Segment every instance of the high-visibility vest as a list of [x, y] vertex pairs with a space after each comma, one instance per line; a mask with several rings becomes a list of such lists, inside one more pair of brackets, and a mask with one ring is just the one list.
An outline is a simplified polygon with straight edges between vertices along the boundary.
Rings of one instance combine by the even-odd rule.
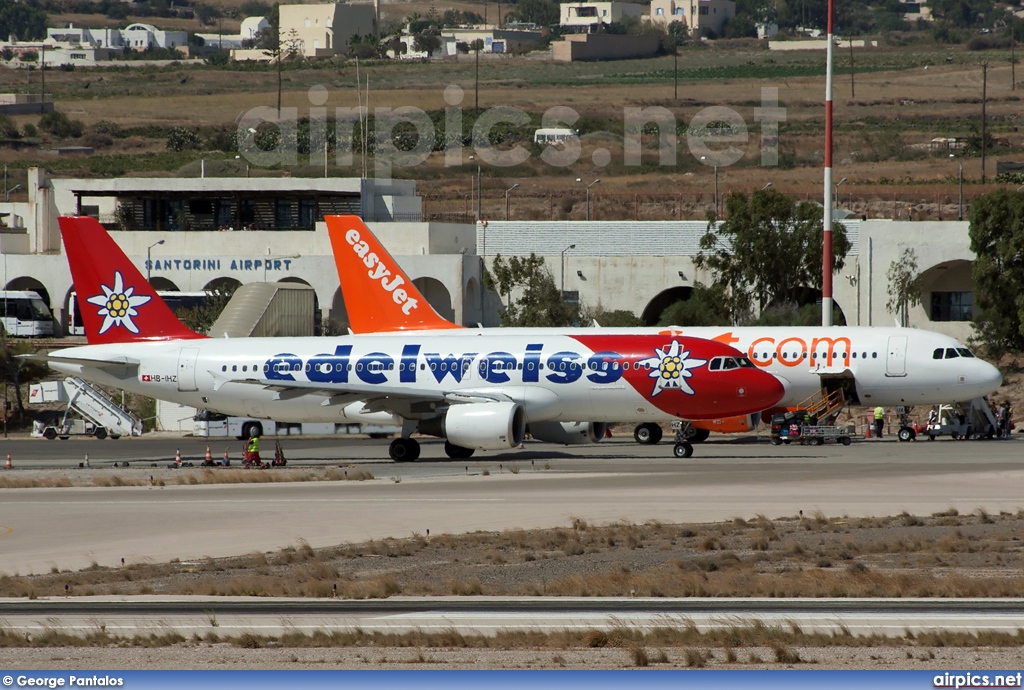
[[249, 443], [249, 452], [259, 452], [259, 441], [258, 437], [253, 437]]
[[880, 406], [875, 408], [874, 413], [874, 420], [880, 420], [884, 419], [884, 408]]

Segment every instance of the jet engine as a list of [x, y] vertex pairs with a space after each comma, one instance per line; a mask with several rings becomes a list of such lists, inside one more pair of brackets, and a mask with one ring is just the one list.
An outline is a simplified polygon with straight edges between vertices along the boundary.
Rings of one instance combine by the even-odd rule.
[[444, 419], [444, 435], [450, 443], [462, 447], [483, 450], [499, 450], [513, 448], [519, 445], [525, 436], [526, 416], [524, 408], [520, 404], [512, 402], [456, 404], [449, 407]]
[[530, 424], [530, 433], [535, 439], [547, 442], [568, 445], [579, 445], [597, 443], [604, 438], [607, 428], [607, 424], [603, 422], [541, 422]]

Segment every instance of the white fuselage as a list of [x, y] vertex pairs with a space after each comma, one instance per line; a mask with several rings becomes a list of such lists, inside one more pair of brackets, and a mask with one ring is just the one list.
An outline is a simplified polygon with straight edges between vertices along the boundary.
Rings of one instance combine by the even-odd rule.
[[[693, 418], [745, 413], [724, 411], [737, 406], [737, 393], [751, 403], [760, 396], [774, 396], [764, 404], [773, 405], [782, 393], [778, 383], [754, 368], [709, 373], [702, 358], [695, 367], [695, 396], [684, 396], [677, 390], [657, 390], [658, 376], [639, 364], [658, 354], [653, 350], [674, 340], [671, 336], [618, 338], [620, 352], [610, 352], [600, 344], [606, 332], [581, 331], [578, 338], [567, 336], [564, 330], [525, 334], [495, 329], [452, 333], [405, 333], [329, 338], [262, 338], [181, 340], [86, 346], [52, 352], [51, 368], [138, 394], [228, 414], [286, 421], [328, 422], [333, 421], [396, 422], [396, 408], [405, 419], [429, 418], [449, 403], [474, 399], [511, 401], [523, 404], [528, 421], [666, 421], [684, 416], [679, 410], [693, 411]], [[718, 344], [696, 342], [717, 352], [735, 352]], [[768, 394], [754, 385], [769, 382]], [[746, 404], [745, 411], [760, 409]]]

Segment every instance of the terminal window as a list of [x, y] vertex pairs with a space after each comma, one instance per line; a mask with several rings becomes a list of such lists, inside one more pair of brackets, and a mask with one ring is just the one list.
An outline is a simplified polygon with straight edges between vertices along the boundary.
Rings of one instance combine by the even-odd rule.
[[930, 317], [932, 321], [971, 321], [973, 317], [973, 293], [968, 291], [952, 291], [948, 292], [931, 292], [931, 312]]

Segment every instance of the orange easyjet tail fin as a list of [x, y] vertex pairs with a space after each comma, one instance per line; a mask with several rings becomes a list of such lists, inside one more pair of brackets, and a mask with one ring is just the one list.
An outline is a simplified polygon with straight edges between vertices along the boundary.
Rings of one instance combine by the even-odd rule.
[[462, 328], [438, 314], [414, 285], [407, 275], [358, 216], [345, 215], [341, 216], [325, 216], [351, 330], [356, 334], [417, 330], [445, 330]]
[[101, 344], [201, 338], [205, 337], [189, 329], [180, 321], [95, 218], [89, 217], [59, 217], [59, 224], [88, 342], [92, 344]]

